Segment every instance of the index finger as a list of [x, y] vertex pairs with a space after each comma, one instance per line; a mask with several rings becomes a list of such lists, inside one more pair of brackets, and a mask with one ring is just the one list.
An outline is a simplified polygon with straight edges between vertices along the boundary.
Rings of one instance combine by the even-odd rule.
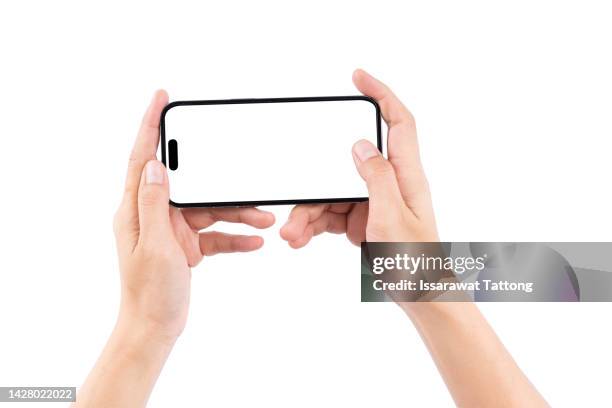
[[414, 126], [414, 118], [410, 112], [390, 89], [388, 86], [365, 71], [361, 69], [356, 69], [353, 74], [353, 82], [360, 92], [375, 99], [380, 106], [382, 115], [389, 127], [393, 127], [401, 124]]
[[144, 166], [148, 161], [156, 158], [156, 153], [159, 140], [159, 128], [161, 112], [168, 102], [168, 94], [163, 90], [157, 90], [154, 95], [147, 110], [144, 115], [139, 131], [130, 156], [127, 173], [125, 186], [124, 199], [132, 203], [136, 203], [141, 176]]
[[387, 145], [388, 157], [395, 170], [399, 187], [406, 203], [417, 213], [422, 212], [422, 208], [427, 208], [429, 201], [428, 186], [421, 162], [414, 118], [410, 112], [390, 89], [387, 85], [362, 70], [356, 70], [353, 75], [353, 80], [358, 89], [364, 94], [372, 97], [378, 102], [383, 116], [389, 127]]
[[416, 127], [414, 118], [410, 112], [390, 89], [389, 87], [363, 70], [357, 69], [353, 75], [353, 81], [360, 92], [375, 99], [380, 107], [382, 115], [389, 128], [388, 133], [387, 147], [389, 159], [400, 174], [402, 172], [402, 168], [420, 165], [420, 159], [416, 131]]

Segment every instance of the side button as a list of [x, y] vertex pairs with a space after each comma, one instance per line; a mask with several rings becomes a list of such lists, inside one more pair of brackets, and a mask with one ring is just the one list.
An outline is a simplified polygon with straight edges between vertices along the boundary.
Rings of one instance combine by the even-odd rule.
[[175, 171], [178, 167], [178, 150], [177, 141], [173, 139], [168, 142], [168, 156], [169, 169]]

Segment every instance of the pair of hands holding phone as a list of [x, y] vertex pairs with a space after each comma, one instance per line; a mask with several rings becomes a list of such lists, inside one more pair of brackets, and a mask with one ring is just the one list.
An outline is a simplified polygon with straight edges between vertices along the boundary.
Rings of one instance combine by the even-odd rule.
[[[169, 206], [168, 177], [164, 166], [155, 159], [160, 113], [169, 100], [166, 93], [160, 90], [155, 95], [146, 113], [130, 159], [124, 196], [114, 221], [121, 273], [121, 305], [117, 323], [97, 362], [79, 391], [75, 407], [109, 406], [126, 407], [145, 406], [163, 366], [186, 322], [189, 306], [191, 269], [205, 257], [224, 252], [243, 252], [257, 250], [263, 245], [262, 237], [227, 234], [205, 230], [218, 221], [242, 223], [258, 228], [268, 228], [275, 222], [272, 214], [255, 208], [179, 209]], [[352, 79], [361, 92], [377, 100], [388, 127], [388, 159], [384, 158], [374, 145], [366, 141], [357, 142], [352, 149], [356, 169], [368, 186], [369, 202], [350, 204], [299, 205], [294, 208], [279, 234], [294, 248], [301, 248], [321, 232], [344, 233], [353, 244], [358, 245], [363, 241], [421, 242], [438, 240], [429, 190], [419, 157], [414, 119], [388, 87], [363, 71], [357, 70]], [[415, 325], [458, 406], [547, 406], [546, 402], [526, 378], [473, 303], [409, 302], [399, 304]]]
[[[274, 224], [274, 215], [256, 208], [180, 209], [169, 206], [169, 186], [165, 167], [155, 158], [158, 141], [158, 130], [161, 111], [169, 101], [165, 91], [157, 91], [145, 115], [130, 158], [124, 196], [115, 217], [114, 226], [121, 270], [122, 298], [119, 321], [130, 327], [137, 326], [147, 333], [172, 343], [184, 329], [188, 312], [191, 274], [190, 268], [196, 265], [206, 256], [227, 252], [243, 252], [257, 250], [263, 245], [262, 237], [226, 234], [219, 232], [200, 232], [218, 221], [241, 223], [257, 228], [268, 228]], [[370, 202], [333, 204], [297, 205], [279, 234], [294, 248], [304, 247], [315, 235], [325, 232], [345, 233], [352, 244], [358, 245], [363, 241], [437, 241], [437, 235], [428, 184], [420, 161], [414, 118], [387, 86], [362, 70], [357, 70], [352, 77], [357, 89], [378, 101], [384, 119], [388, 125], [388, 159], [384, 158], [375, 146], [364, 140], [357, 142], [352, 149], [356, 169], [367, 185]]]

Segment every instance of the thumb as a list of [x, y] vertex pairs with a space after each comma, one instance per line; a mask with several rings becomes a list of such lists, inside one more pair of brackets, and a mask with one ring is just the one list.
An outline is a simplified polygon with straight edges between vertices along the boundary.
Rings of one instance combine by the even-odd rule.
[[169, 191], [167, 173], [163, 164], [156, 160], [150, 160], [146, 164], [142, 173], [138, 194], [138, 215], [140, 231], [140, 239], [156, 238], [161, 238], [167, 235], [170, 227], [169, 214]]
[[352, 151], [354, 160], [359, 173], [366, 183], [370, 199], [370, 206], [381, 208], [393, 208], [402, 202], [402, 199], [394, 169], [390, 162], [384, 158], [380, 152], [373, 144], [366, 140], [359, 140], [353, 147]]

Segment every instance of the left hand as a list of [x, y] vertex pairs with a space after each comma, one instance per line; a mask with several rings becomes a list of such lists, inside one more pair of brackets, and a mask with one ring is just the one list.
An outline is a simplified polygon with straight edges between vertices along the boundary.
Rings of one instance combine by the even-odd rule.
[[263, 239], [258, 236], [232, 235], [219, 232], [199, 232], [219, 221], [242, 223], [258, 228], [269, 228], [274, 222], [274, 217], [271, 213], [252, 208], [190, 209], [182, 210], [169, 206], [169, 191], [168, 178], [165, 167], [155, 158], [159, 139], [159, 124], [161, 111], [169, 100], [165, 91], [157, 91], [145, 115], [130, 158], [123, 200], [115, 216], [114, 225], [120, 265], [122, 290], [120, 314], [120, 327], [136, 326], [144, 332], [151, 333], [172, 341], [182, 332], [186, 322], [189, 303], [191, 273], [190, 268], [198, 264], [204, 257], [220, 253], [253, 251], [263, 246]]

